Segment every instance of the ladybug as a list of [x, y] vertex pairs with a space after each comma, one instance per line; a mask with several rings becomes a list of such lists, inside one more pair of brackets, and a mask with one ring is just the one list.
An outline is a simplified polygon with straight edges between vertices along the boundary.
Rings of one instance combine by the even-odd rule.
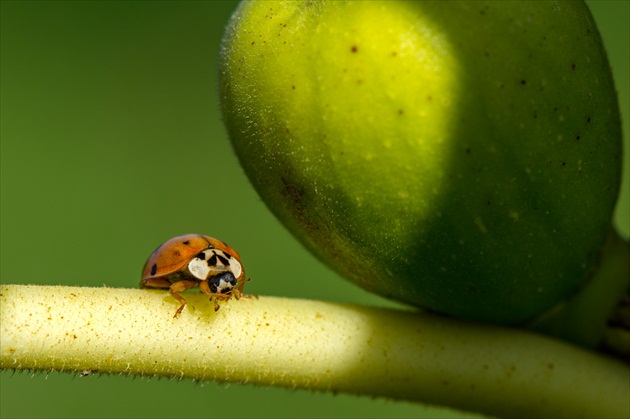
[[224, 242], [208, 236], [197, 234], [187, 234], [170, 239], [157, 248], [149, 257], [143, 268], [140, 288], [168, 288], [172, 296], [181, 303], [174, 316], [178, 317], [186, 305], [186, 300], [178, 293], [199, 286], [200, 291], [210, 296], [210, 301], [214, 300], [214, 307], [215, 313], [219, 308], [218, 300], [228, 301], [233, 295], [237, 300], [241, 298], [244, 283], [250, 279], [245, 279], [245, 274], [239, 254]]

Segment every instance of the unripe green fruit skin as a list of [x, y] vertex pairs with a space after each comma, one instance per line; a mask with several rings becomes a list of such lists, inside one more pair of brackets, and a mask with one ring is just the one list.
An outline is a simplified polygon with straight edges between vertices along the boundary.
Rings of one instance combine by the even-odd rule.
[[607, 59], [591, 15], [583, 2], [483, 2], [321, 1], [287, 2], [242, 2], [227, 30], [221, 55], [220, 82], [223, 118], [242, 166], [265, 203], [293, 234], [324, 262], [362, 287], [381, 295], [460, 318], [503, 324], [517, 324], [533, 320], [579, 290], [596, 269], [619, 188], [621, 157], [621, 135], [616, 96]]

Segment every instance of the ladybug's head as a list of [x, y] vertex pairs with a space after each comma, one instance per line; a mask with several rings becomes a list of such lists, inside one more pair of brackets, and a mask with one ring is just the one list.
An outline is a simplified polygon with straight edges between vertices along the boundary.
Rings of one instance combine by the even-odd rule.
[[229, 294], [236, 285], [237, 281], [233, 273], [231, 272], [224, 272], [208, 279], [209, 284], [210, 288], [213, 293], [222, 294]]

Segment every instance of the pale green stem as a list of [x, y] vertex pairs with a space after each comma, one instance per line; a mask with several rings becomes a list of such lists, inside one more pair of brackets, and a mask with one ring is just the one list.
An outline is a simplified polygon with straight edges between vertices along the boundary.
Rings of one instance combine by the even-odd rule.
[[73, 372], [85, 370], [102, 373], [152, 375], [342, 392], [435, 404], [504, 417], [629, 417], [630, 371], [627, 365], [567, 344], [524, 331], [462, 323], [427, 314], [294, 299], [265, 297], [226, 302], [216, 314], [204, 295], [187, 293], [188, 305], [179, 319], [171, 318], [178, 304], [166, 291], [78, 287], [4, 285], [0, 287], [1, 365], [3, 369], [53, 370]]

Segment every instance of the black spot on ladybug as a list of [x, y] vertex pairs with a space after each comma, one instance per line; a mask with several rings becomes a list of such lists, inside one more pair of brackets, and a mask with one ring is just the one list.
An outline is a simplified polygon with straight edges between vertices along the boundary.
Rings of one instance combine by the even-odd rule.
[[184, 245], [188, 246], [190, 243], [191, 242], [187, 240], [183, 242]]
[[216, 256], [217, 256], [220, 262], [224, 265], [229, 265], [229, 261], [224, 257], [220, 255], [217, 254]]
[[204, 252], [202, 252], [200, 253], [195, 257], [200, 259], [202, 260], [205, 260], [205, 256], [206, 257]]
[[155, 275], [155, 274], [157, 270], [157, 264], [153, 264], [151, 268], [151, 275]]
[[213, 255], [207, 262], [208, 266], [213, 267], [211, 266], [216, 266], [217, 262], [217, 256], [218, 255], [214, 254]]
[[209, 281], [209, 285], [210, 289], [213, 293], [217, 293], [218, 286], [220, 281], [217, 280], [217, 277], [214, 277]]
[[224, 253], [224, 255], [227, 259], [231, 259], [233, 257], [228, 253]]

